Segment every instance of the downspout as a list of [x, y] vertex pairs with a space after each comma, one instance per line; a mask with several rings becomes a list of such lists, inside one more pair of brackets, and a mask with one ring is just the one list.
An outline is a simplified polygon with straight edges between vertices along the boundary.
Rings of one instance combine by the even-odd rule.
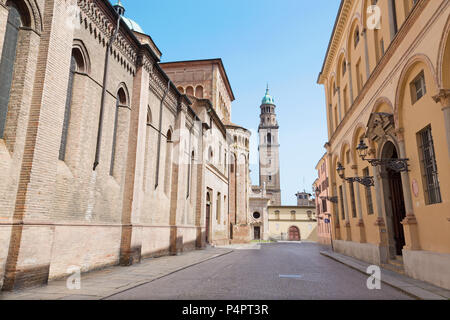
[[108, 77], [108, 70], [110, 51], [117, 37], [119, 30], [120, 26], [120, 22], [123, 17], [119, 14], [115, 31], [113, 35], [107, 45], [104, 70], [103, 85], [101, 98], [101, 102], [99, 122], [97, 138], [96, 152], [95, 156], [95, 160], [93, 168], [93, 171], [96, 171], [96, 169], [99, 164], [101, 145], [102, 132], [103, 128], [104, 109], [106, 93], [106, 88]]
[[167, 88], [164, 94], [160, 104], [159, 125], [158, 143], [157, 156], [158, 159], [156, 169], [155, 189], [158, 187], [159, 183], [159, 179], [160, 161], [161, 143], [161, 139], [162, 131], [161, 133], [162, 127], [162, 117], [163, 105], [166, 98], [169, 90], [170, 89], [171, 79], [170, 81], [169, 79]]

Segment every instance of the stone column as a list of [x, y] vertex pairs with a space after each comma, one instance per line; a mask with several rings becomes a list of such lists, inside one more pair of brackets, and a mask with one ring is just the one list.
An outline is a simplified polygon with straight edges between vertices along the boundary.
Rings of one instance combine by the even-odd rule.
[[388, 242], [386, 224], [385, 224], [383, 211], [384, 205], [382, 202], [381, 189], [381, 175], [379, 167], [374, 167], [374, 178], [376, 195], [377, 211], [377, 219], [375, 225], [378, 229], [377, 236], [377, 240], [380, 252], [380, 263], [385, 263], [388, 259]]
[[[30, 60], [34, 60], [39, 69], [31, 79], [34, 85], [30, 94], [29, 115], [26, 138], [23, 148], [23, 154], [18, 181], [17, 195], [15, 201], [13, 218], [14, 224], [12, 228], [7, 258], [5, 264], [4, 284], [2, 290], [9, 291], [27, 287], [47, 284], [50, 271], [55, 230], [55, 220], [61, 221], [61, 217], [53, 216], [52, 207], [54, 199], [54, 193], [45, 191], [54, 190], [55, 186], [64, 109], [66, 97], [72, 47], [72, 43], [73, 33], [66, 28], [65, 23], [67, 17], [60, 10], [61, 6], [54, 1], [48, 0], [42, 13], [43, 25], [43, 32], [39, 42], [37, 34], [30, 35]], [[75, 0], [70, 0], [66, 5], [75, 4]], [[25, 82], [25, 89], [32, 84]]]
[[370, 74], [369, 55], [367, 37], [367, 30], [365, 27], [362, 32], [364, 39], [365, 60], [366, 68], [366, 81], [369, 79], [370, 75]]
[[346, 181], [344, 181], [342, 187], [343, 185], [343, 196], [345, 216], [345, 221], [346, 237], [345, 241], [352, 241], [351, 232], [351, 227], [349, 213], [348, 207], [347, 194]]
[[128, 139], [127, 161], [126, 172], [124, 187], [124, 200], [122, 212], [122, 225], [120, 255], [120, 265], [127, 266], [140, 262], [142, 253], [142, 227], [137, 227], [140, 221], [140, 202], [144, 200], [141, 197], [141, 190], [144, 168], [145, 158], [146, 124], [147, 112], [148, 90], [150, 78], [149, 74], [145, 68], [145, 62], [150, 63], [145, 57], [141, 57], [142, 61], [137, 70], [133, 85], [131, 105], [132, 105], [130, 119], [130, 131]]
[[180, 101], [179, 104], [180, 104], [175, 125], [175, 130], [172, 136], [173, 146], [173, 152], [172, 163], [166, 163], [166, 165], [170, 165], [172, 171], [170, 197], [170, 216], [169, 220], [170, 226], [170, 254], [175, 255], [180, 254], [183, 250], [184, 242], [182, 233], [180, 234], [178, 226], [181, 222], [180, 220], [184, 213], [184, 205], [186, 190], [186, 185], [185, 181], [187, 168], [183, 159], [185, 153], [184, 146], [186, 129], [184, 130], [186, 123], [187, 105], [186, 105]]
[[[358, 217], [358, 222], [357, 226], [359, 230], [359, 242], [361, 243], [365, 243], [366, 241], [366, 234], [365, 229], [362, 212], [362, 208], [360, 192], [360, 184], [356, 183], [354, 186], [356, 194], [356, 202]], [[358, 170], [357, 165], [353, 167], [355, 175], [356, 176], [358, 176]]]
[[351, 64], [349, 61], [347, 64], [347, 70], [349, 77], [349, 85], [350, 99], [351, 103], [350, 104], [352, 105], [354, 101], [353, 88], [352, 75]]
[[446, 133], [447, 141], [447, 147], [449, 156], [450, 158], [450, 89], [443, 89], [441, 90], [440, 90], [439, 94], [433, 97], [433, 99], [437, 102], [435, 103], [440, 102], [442, 106], [443, 116], [445, 124]]

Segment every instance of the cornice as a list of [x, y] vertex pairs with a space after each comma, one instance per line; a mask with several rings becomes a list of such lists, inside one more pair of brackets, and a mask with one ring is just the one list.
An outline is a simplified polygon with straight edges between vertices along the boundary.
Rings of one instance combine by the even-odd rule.
[[362, 101], [366, 96], [368, 92], [372, 87], [373, 83], [377, 80], [379, 76], [389, 62], [396, 51], [405, 38], [407, 33], [408, 33], [423, 11], [428, 4], [430, 0], [420, 0], [418, 2], [392, 41], [387, 49], [385, 54], [376, 66], [365, 83], [359, 94], [356, 98], [348, 111], [333, 133], [328, 143], [331, 147], [353, 114], [360, 105]]
[[323, 64], [322, 69], [317, 80], [318, 84], [323, 84], [326, 77], [330, 71], [333, 62], [335, 57], [340, 51], [340, 44], [346, 30], [346, 26], [351, 14], [351, 10], [355, 1], [356, 0], [341, 0], [341, 4], [337, 15], [334, 27], [329, 43]]

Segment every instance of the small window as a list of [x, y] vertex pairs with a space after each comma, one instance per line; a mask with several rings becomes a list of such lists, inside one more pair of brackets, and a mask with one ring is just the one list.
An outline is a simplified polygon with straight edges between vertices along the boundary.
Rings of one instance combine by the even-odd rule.
[[347, 66], [346, 61], [343, 61], [342, 68], [342, 74], [345, 75], [347, 68]]
[[349, 183], [350, 190], [351, 204], [352, 213], [352, 217], [355, 218], [357, 217], [356, 204], [355, 196], [354, 183], [352, 182], [353, 183]]
[[259, 212], [255, 212], [253, 215], [254, 219], [260, 219], [261, 215]]
[[341, 212], [342, 220], [345, 220], [345, 213], [344, 204], [343, 187], [341, 186], [339, 186], [340, 202], [340, 208]]
[[186, 95], [194, 96], [194, 88], [190, 86], [186, 88]]
[[221, 219], [221, 193], [219, 193], [217, 194], [216, 207], [216, 217], [217, 223], [220, 223]]
[[354, 47], [356, 48], [358, 44], [360, 39], [360, 35], [359, 28], [357, 27], [354, 34]]
[[412, 104], [416, 103], [419, 100], [426, 94], [426, 86], [424, 74], [424, 73], [423, 69], [416, 78], [412, 81], [410, 85], [411, 91]]
[[442, 202], [438, 172], [436, 161], [434, 145], [431, 128], [431, 126], [429, 126], [424, 129], [418, 133], [418, 139], [421, 159], [421, 165], [425, 195], [426, 204], [429, 205], [440, 203]]

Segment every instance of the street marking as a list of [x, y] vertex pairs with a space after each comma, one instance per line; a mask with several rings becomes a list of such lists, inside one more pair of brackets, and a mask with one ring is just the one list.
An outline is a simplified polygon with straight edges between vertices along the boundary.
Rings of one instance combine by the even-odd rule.
[[279, 275], [280, 278], [284, 278], [295, 279], [300, 279], [303, 277], [300, 275]]

